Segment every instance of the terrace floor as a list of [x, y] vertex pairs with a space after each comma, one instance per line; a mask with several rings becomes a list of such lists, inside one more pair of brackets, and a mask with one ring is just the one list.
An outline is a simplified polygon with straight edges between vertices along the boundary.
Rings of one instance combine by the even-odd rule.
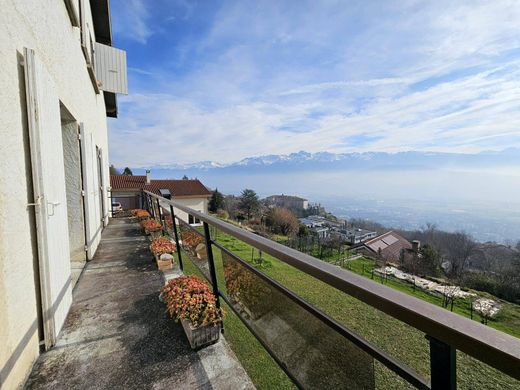
[[108, 227], [104, 230], [100, 246], [93, 260], [88, 263], [73, 293], [73, 304], [56, 346], [39, 357], [25, 386], [28, 389], [171, 389], [254, 389], [254, 386], [223, 337], [215, 344], [196, 352], [191, 350], [181, 325], [173, 321], [165, 312], [164, 304], [159, 301], [158, 294], [163, 283], [162, 275], [151, 260], [147, 239], [140, 234], [139, 226], [127, 219], [112, 219]]

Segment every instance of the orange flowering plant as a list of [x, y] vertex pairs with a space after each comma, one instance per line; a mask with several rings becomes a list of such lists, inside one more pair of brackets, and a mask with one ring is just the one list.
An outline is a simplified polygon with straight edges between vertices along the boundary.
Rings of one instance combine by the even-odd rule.
[[193, 327], [219, 324], [222, 320], [222, 311], [216, 305], [216, 299], [207, 284], [195, 276], [182, 276], [171, 280], [163, 287], [162, 292], [169, 314], [177, 320], [182, 319], [188, 320]]
[[162, 229], [162, 225], [158, 222], [156, 220], [150, 219], [152, 220], [145, 220], [140, 222], [141, 227], [149, 232], [153, 232], [158, 231]]
[[145, 210], [141, 209], [133, 209], [132, 211], [131, 209], [131, 214], [139, 218], [149, 218], [150, 216], [149, 212]]
[[166, 237], [160, 237], [153, 239], [153, 240], [150, 246], [150, 250], [155, 254], [159, 256], [166, 253], [171, 254], [176, 251], [176, 246], [171, 240]]
[[204, 243], [204, 238], [200, 235], [190, 230], [185, 230], [181, 232], [182, 244], [190, 247], [195, 248], [201, 243]]

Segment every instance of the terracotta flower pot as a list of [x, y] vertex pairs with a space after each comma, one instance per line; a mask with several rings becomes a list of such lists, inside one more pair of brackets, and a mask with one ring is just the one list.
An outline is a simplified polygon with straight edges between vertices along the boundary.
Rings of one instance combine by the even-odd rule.
[[159, 255], [155, 254], [156, 261], [158, 268], [160, 271], [173, 269], [173, 256], [170, 254], [163, 254], [159, 256]]
[[221, 327], [220, 324], [214, 325], [210, 325], [195, 327], [192, 326], [190, 320], [181, 319], [181, 323], [184, 329], [186, 335], [192, 349], [198, 349], [208, 345], [216, 343], [219, 339], [220, 331]]
[[173, 264], [169, 261], [158, 260], [157, 262], [157, 266], [160, 271], [168, 270], [173, 269]]

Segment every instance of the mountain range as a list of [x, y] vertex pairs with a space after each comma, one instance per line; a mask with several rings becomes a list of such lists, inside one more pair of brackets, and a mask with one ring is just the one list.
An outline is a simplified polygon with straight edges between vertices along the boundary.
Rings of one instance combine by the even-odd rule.
[[[450, 231], [465, 230], [480, 241], [493, 240], [501, 242], [508, 239], [516, 241], [520, 236], [520, 149], [511, 148], [500, 151], [488, 151], [471, 154], [409, 151], [397, 153], [374, 152], [360, 153], [310, 153], [302, 151], [285, 155], [269, 155], [246, 158], [233, 163], [225, 164], [209, 161], [187, 164], [160, 165], [149, 167], [154, 178], [180, 178], [184, 176], [199, 178], [208, 188], [217, 188], [225, 194], [239, 194], [245, 188], [254, 189], [261, 197], [281, 193], [298, 195], [321, 204], [338, 216], [346, 218], [367, 218], [390, 226], [408, 229], [416, 229], [428, 222], [435, 223], [441, 228]], [[146, 168], [131, 168], [135, 174], [143, 174]]]
[[395, 169], [399, 170], [450, 169], [487, 169], [493, 167], [520, 167], [520, 148], [509, 148], [501, 151], [486, 151], [474, 154], [412, 151], [395, 153], [377, 152], [353, 153], [333, 153], [325, 152], [311, 153], [303, 151], [284, 155], [267, 155], [245, 158], [239, 161], [227, 164], [211, 161], [201, 161], [196, 163], [159, 165], [145, 168], [161, 172], [161, 176], [168, 171], [186, 171], [190, 172], [219, 170], [227, 173], [238, 172], [243, 173], [268, 172], [274, 170], [292, 171], [335, 170], [382, 170]]

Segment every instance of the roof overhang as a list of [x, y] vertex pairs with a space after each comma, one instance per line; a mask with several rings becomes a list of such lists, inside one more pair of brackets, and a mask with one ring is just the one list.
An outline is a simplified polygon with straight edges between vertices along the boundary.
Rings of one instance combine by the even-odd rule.
[[[96, 41], [97, 42], [105, 45], [112, 46], [112, 33], [111, 24], [110, 5], [109, 0], [90, 0], [90, 3]], [[117, 104], [116, 93], [104, 92], [104, 97], [107, 117], [117, 118]]]
[[117, 113], [118, 115], [117, 108], [118, 110], [117, 103], [117, 98], [115, 93], [103, 91], [106, 110], [106, 114], [108, 117], [117, 118]]
[[103, 44], [107, 45], [112, 46], [112, 33], [111, 26], [110, 7], [109, 0], [90, 0], [90, 4], [91, 8], [96, 41]]

